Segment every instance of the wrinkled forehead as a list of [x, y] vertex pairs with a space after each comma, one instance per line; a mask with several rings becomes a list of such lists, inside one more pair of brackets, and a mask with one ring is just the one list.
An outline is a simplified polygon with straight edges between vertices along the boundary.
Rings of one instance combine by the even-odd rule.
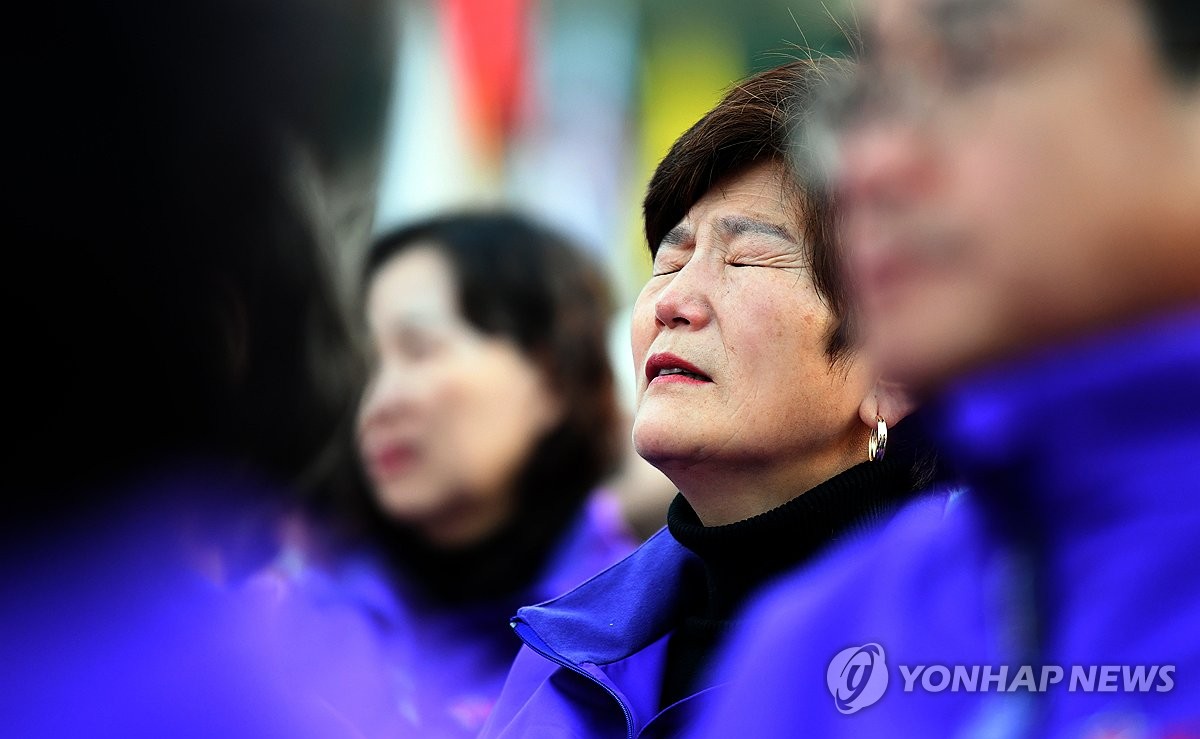
[[857, 18], [863, 45], [869, 56], [875, 50], [902, 47], [915, 36], [948, 35], [964, 25], [1001, 20], [1014, 23], [1033, 22], [1052, 16], [1069, 16], [1080, 9], [1077, 0], [854, 0], [851, 4]]
[[977, 14], [1020, 13], [1034, 10], [1040, 7], [1053, 9], [1060, 8], [1067, 11], [1076, 4], [1075, 0], [852, 0], [851, 5], [860, 19], [887, 26], [899, 26], [908, 23], [936, 23]]

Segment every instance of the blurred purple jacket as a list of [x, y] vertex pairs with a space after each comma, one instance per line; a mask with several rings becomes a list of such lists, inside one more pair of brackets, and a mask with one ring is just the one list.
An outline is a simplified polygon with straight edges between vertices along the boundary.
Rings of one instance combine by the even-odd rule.
[[[93, 490], [100, 505], [90, 514], [67, 510], [52, 531], [37, 531], [17, 542], [5, 541], [0, 580], [0, 737], [42, 738], [243, 737], [292, 739], [359, 736], [355, 730], [308, 691], [307, 676], [291, 672], [277, 641], [274, 613], [228, 586], [237, 579], [230, 565], [239, 561], [248, 572], [271, 556], [271, 541], [258, 527], [245, 525], [261, 517], [247, 515], [246, 504], [280, 499], [279, 489], [218, 465], [175, 464], [140, 480]], [[308, 644], [302, 649], [310, 655], [336, 653], [337, 644]]]
[[[943, 511], [919, 501], [895, 519], [881, 536], [836, 552], [817, 566], [797, 574], [760, 600], [725, 654], [721, 673], [731, 682], [720, 703], [697, 724], [703, 737], [878, 736], [1200, 736], [1200, 322], [1196, 312], [1040, 353], [1024, 361], [990, 369], [949, 390], [934, 409], [939, 443], [971, 486]], [[906, 693], [901, 664], [911, 672], [918, 666], [1009, 666], [1010, 689], [1021, 665], [1063, 667], [1067, 676], [1043, 690], [926, 690], [918, 677]], [[1155, 677], [1147, 690], [1125, 689], [1123, 668], [1109, 693], [1070, 688], [1072, 668], [1159, 666], [1175, 666], [1170, 678]], [[869, 670], [826, 676], [832, 660], [843, 649], [878, 644], [873, 668], [889, 678], [878, 702], [865, 701]], [[845, 708], [857, 709], [845, 714], [834, 703], [837, 690]]]
[[[462, 605], [441, 605], [423, 594], [416, 583], [406, 582], [369, 552], [342, 558], [334, 568], [315, 566], [300, 559], [285, 559], [275, 573], [258, 579], [252, 588], [262, 593], [276, 587], [282, 639], [303, 649], [307, 643], [339, 643], [341, 651], [335, 661], [297, 665], [302, 673], [324, 672], [327, 680], [315, 690], [351, 718], [363, 735], [432, 738], [475, 737], [491, 712], [520, 644], [507, 624], [510, 616], [522, 603], [537, 602], [568, 590], [629, 553], [635, 545], [621, 522], [615, 499], [599, 493], [589, 500], [570, 527], [562, 533], [546, 567], [531, 586], [504, 597]], [[382, 690], [386, 697], [386, 711], [360, 700], [357, 693]]]

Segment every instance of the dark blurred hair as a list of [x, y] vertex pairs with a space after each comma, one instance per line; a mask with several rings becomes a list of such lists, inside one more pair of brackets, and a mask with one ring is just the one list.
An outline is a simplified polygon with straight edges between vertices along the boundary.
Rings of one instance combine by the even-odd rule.
[[1161, 54], [1171, 72], [1184, 83], [1193, 84], [1200, 78], [1200, 6], [1193, 0], [1143, 0], [1143, 5], [1148, 15]]
[[380, 140], [393, 54], [384, 0], [344, 3], [333, 0], [96, 0], [38, 11], [29, 28], [47, 36], [31, 47], [15, 85], [18, 114], [9, 140], [22, 204], [15, 217], [16, 245], [31, 263], [9, 275], [24, 289], [15, 313], [17, 336], [9, 346], [24, 356], [16, 452], [23, 508], [63, 511], [88, 500], [61, 497], [181, 456], [219, 459], [291, 481], [306, 471], [352, 408], [355, 390], [351, 354], [328, 268], [340, 224], [327, 207], [343, 178], [371, 171]]
[[415, 247], [431, 247], [444, 256], [455, 279], [460, 314], [481, 333], [511, 340], [544, 371], [563, 401], [566, 417], [537, 445], [518, 480], [518, 516], [543, 524], [523, 527], [527, 531], [549, 529], [555, 536], [588, 494], [616, 465], [619, 450], [617, 432], [618, 411], [606, 340], [610, 306], [606, 280], [600, 268], [558, 233], [511, 213], [455, 213], [404, 226], [377, 239], [368, 254], [363, 275], [364, 294], [378, 270], [394, 258]]
[[827, 351], [834, 360], [845, 355], [852, 345], [850, 300], [839, 266], [836, 211], [832, 195], [804, 172], [797, 171], [799, 138], [794, 134], [806, 118], [819, 69], [813, 61], [794, 61], [750, 77], [734, 86], [720, 102], [677, 140], [654, 172], [643, 204], [646, 241], [653, 257], [664, 237], [706, 193], [756, 165], [771, 162], [783, 168], [787, 196], [793, 201], [817, 291], [839, 320], [827, 343]]

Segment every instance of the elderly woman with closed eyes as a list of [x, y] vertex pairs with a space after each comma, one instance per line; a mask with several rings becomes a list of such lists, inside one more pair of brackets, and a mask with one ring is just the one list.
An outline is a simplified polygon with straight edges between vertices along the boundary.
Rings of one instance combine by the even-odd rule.
[[483, 736], [633, 736], [677, 733], [717, 689], [708, 678], [707, 666], [751, 593], [778, 574], [799, 567], [836, 541], [870, 530], [920, 487], [918, 457], [895, 434], [885, 458], [886, 432], [909, 412], [905, 397], [856, 349], [851, 307], [839, 272], [835, 205], [822, 190], [805, 187], [788, 137], [795, 117], [804, 113], [813, 68], [797, 61], [753, 76], [740, 84], [676, 142], [655, 172], [645, 199], [645, 232], [654, 270], [636, 303], [631, 337], [639, 395], [633, 437], [638, 452], [666, 474], [680, 490], [668, 513], [667, 527], [629, 557], [565, 596], [518, 612], [512, 627], [525, 643]]

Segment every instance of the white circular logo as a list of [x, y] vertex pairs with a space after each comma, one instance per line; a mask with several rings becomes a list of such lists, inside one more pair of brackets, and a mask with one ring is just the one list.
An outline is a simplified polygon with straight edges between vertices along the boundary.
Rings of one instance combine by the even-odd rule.
[[888, 682], [888, 674], [884, 649], [878, 643], [869, 643], [865, 645], [844, 649], [834, 656], [827, 669], [827, 687], [834, 698], [837, 709], [844, 714], [852, 714], [877, 702], [885, 692]]

